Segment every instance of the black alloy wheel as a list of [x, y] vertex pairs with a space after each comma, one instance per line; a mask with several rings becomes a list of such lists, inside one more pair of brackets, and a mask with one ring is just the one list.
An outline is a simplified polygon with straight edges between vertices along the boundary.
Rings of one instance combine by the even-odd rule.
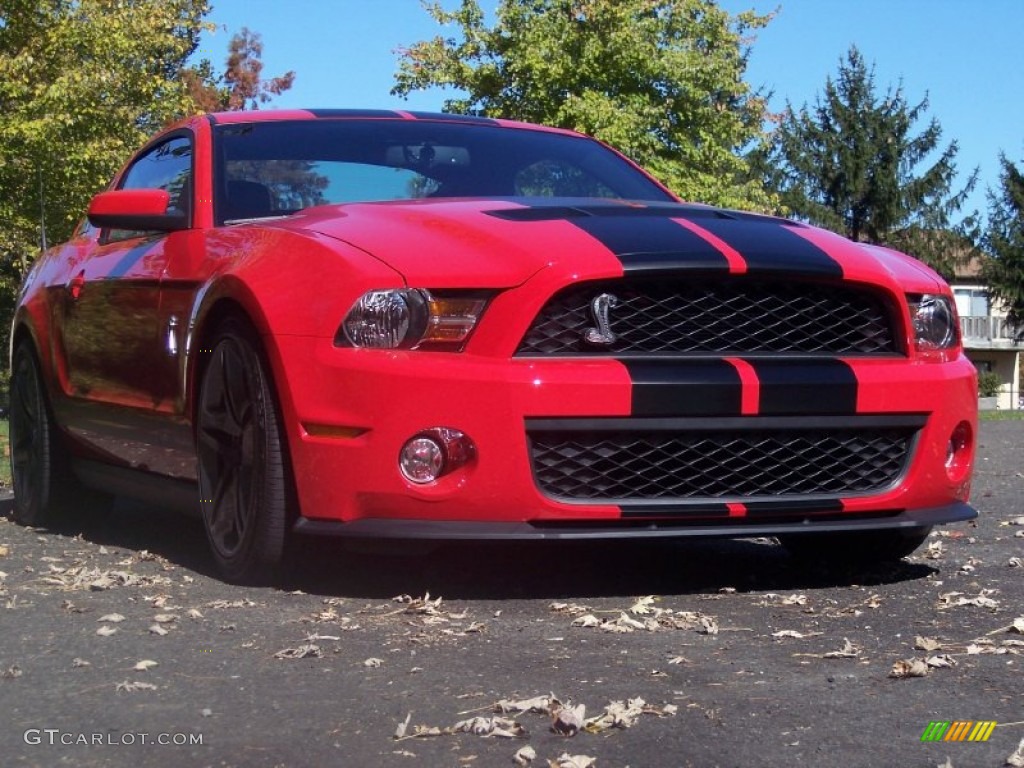
[[11, 398], [9, 419], [11, 467], [15, 497], [14, 502], [14, 520], [25, 525], [44, 525], [53, 520], [56, 504], [57, 486], [64, 469], [62, 458], [57, 455], [58, 439], [54, 433], [38, 363], [31, 347], [23, 342], [17, 347], [13, 360], [10, 393]]
[[213, 337], [201, 379], [196, 424], [200, 503], [206, 531], [217, 564], [227, 581], [248, 584], [267, 583], [275, 579], [284, 557], [289, 511], [289, 481], [278, 414], [269, 371], [256, 332], [246, 323], [233, 317], [222, 324]]

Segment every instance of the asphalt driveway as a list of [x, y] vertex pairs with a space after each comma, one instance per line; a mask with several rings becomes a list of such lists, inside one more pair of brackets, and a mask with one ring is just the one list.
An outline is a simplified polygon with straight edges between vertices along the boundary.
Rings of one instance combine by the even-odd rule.
[[[230, 587], [215, 578], [199, 521], [127, 504], [101, 520], [88, 516], [61, 530], [26, 529], [0, 517], [0, 763], [5, 766], [505, 766], [657, 766], [1024, 766], [1024, 757], [1013, 758], [1024, 731], [1024, 421], [984, 422], [974, 499], [982, 514], [977, 523], [942, 528], [917, 555], [896, 566], [855, 571], [805, 570], [769, 540], [632, 544], [447, 546], [429, 553], [350, 551], [321, 544], [302, 546], [287, 585], [262, 589]], [[996, 722], [986, 741], [922, 741], [922, 735], [932, 722]]]

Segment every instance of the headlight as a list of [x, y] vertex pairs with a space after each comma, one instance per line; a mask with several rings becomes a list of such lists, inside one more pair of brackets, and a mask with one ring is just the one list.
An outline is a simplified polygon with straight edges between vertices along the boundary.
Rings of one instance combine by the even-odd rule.
[[915, 344], [919, 353], [926, 353], [955, 348], [959, 343], [959, 331], [956, 314], [950, 300], [945, 296], [926, 294], [913, 294], [907, 296], [914, 333]]
[[390, 289], [369, 291], [358, 299], [346, 316], [335, 338], [335, 343], [340, 346], [386, 349], [428, 349], [460, 351], [475, 327], [487, 303], [489, 296], [478, 292], [453, 291], [449, 292], [433, 292], [422, 289]]

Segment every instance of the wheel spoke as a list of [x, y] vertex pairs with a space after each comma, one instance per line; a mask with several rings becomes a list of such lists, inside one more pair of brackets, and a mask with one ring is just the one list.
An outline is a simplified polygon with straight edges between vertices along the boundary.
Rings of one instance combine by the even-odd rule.
[[214, 492], [212, 498], [210, 520], [210, 532], [222, 549], [228, 551], [233, 548], [230, 542], [236, 512], [230, 507], [235, 503], [234, 492], [235, 480], [233, 470], [226, 466], [221, 466], [218, 475]]

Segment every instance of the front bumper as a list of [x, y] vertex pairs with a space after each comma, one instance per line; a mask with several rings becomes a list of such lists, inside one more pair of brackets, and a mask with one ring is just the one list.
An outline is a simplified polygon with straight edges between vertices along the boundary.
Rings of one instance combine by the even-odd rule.
[[[945, 363], [914, 362], [905, 358], [843, 360], [857, 381], [843, 386], [847, 412], [836, 413], [836, 400], [809, 398], [806, 412], [794, 411], [782, 417], [788, 423], [826, 423], [831, 419], [909, 418], [919, 424], [910, 460], [895, 482], [877, 492], [830, 496], [715, 497], [634, 505], [608, 500], [558, 498], [540, 491], [531, 462], [527, 426], [541, 420], [587, 423], [602, 420], [670, 419], [679, 426], [705, 424], [719, 416], [692, 416], [689, 404], [676, 413], [637, 415], [636, 384], [628, 367], [615, 359], [522, 359], [422, 352], [338, 349], [327, 339], [276, 336], [268, 347], [279, 387], [301, 515], [297, 531], [324, 533], [345, 530], [339, 535], [462, 538], [588, 538], [613, 536], [766, 535], [813, 529], [844, 530], [918, 526], [969, 519], [975, 514], [967, 505], [976, 421], [975, 370], [963, 356]], [[476, 447], [476, 460], [428, 485], [414, 485], [399, 474], [398, 456], [405, 441], [432, 427], [452, 427], [470, 436]], [[951, 434], [964, 423], [972, 435], [964, 470], [954, 477], [947, 471], [946, 460]], [[743, 380], [743, 412], [727, 416], [730, 421], [761, 418]], [[694, 392], [701, 397], [711, 391], [705, 381]], [[687, 393], [672, 382], [672, 397]]]
[[372, 539], [474, 541], [501, 540], [568, 540], [591, 541], [610, 539], [648, 539], [689, 537], [734, 538], [787, 535], [809, 533], [906, 530], [946, 523], [964, 522], [977, 518], [978, 512], [967, 503], [957, 502], [947, 506], [886, 514], [818, 518], [809, 516], [800, 520], [748, 522], [734, 520], [724, 525], [676, 524], [652, 521], [637, 525], [606, 525], [564, 527], [521, 523], [364, 519], [348, 522], [301, 519], [294, 526], [294, 533], [313, 536], [358, 539]]

